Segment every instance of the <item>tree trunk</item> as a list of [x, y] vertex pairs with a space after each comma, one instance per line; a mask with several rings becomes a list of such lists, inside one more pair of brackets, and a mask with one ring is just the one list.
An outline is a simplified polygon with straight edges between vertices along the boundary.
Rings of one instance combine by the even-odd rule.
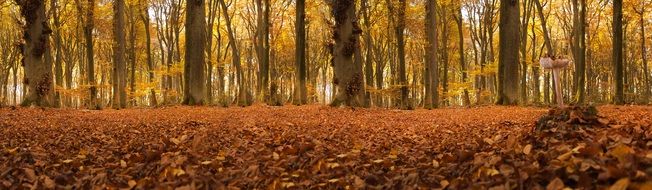
[[[59, 7], [58, 9], [59, 4], [57, 0], [51, 0], [51, 5], [50, 9], [52, 9], [52, 16], [54, 27], [57, 29], [54, 33], [54, 40], [55, 58], [54, 62], [55, 70], [55, 77], [56, 87], [63, 88], [63, 76], [62, 57], [61, 48], [62, 50], [61, 30], [60, 28], [61, 26], [59, 14]], [[62, 107], [61, 95], [57, 90], [55, 93], [54, 106], [57, 107]]]
[[[365, 77], [366, 87], [374, 87], [373, 71], [374, 71], [372, 59], [373, 59], [373, 43], [370, 32], [366, 32], [364, 36], [366, 52], [365, 59]], [[363, 0], [362, 7], [362, 13], [364, 20], [365, 30], [371, 31], [371, 22], [369, 12], [369, 4], [368, 0]], [[368, 91], [366, 91], [365, 98], [365, 107], [371, 107], [372, 101], [371, 93]]]
[[184, 83], [184, 99], [183, 104], [188, 105], [204, 105], [206, 102], [206, 88], [205, 69], [206, 71], [205, 55], [206, 35], [205, 4], [205, 0], [186, 0], [186, 11], [185, 34], [186, 38], [185, 42], [186, 52], [185, 50]]
[[406, 20], [405, 13], [407, 5], [406, 0], [399, 0], [399, 6], [397, 10], [393, 10], [394, 8], [392, 2], [388, 1], [388, 9], [392, 12], [396, 13], [397, 20], [394, 27], [397, 46], [398, 66], [398, 82], [400, 86], [400, 94], [401, 92], [400, 101], [400, 105], [401, 109], [411, 109], [412, 106], [408, 99], [408, 85], [407, 78], [406, 69], [405, 38], [404, 33], [406, 25]]
[[[457, 13], [456, 17], [457, 25], [459, 40], [459, 48], [458, 48], [460, 59], [460, 66], [462, 73], [462, 83], [467, 83], [468, 79], [468, 70], [465, 55], [464, 42], [463, 17], [462, 10], [462, 6], [461, 2], [459, 2], [459, 6], [457, 9]], [[469, 106], [471, 105], [468, 88], [464, 87], [463, 94], [462, 93], [463, 105], [465, 106]]]
[[612, 61], [614, 68], [614, 84], [615, 88], [614, 93], [614, 98], [613, 102], [618, 105], [624, 104], [624, 96], [623, 73], [623, 25], [622, 20], [623, 16], [622, 7], [622, 0], [613, 0], [613, 25], [612, 23], [613, 31], [613, 37], [612, 42], [613, 46], [612, 55]]
[[302, 105], [307, 103], [306, 75], [306, 41], [305, 18], [305, 0], [296, 0], [295, 33], [296, 31], [295, 40], [296, 47], [295, 50], [295, 77], [294, 100], [294, 105]]
[[650, 102], [651, 90], [650, 81], [650, 77], [648, 63], [647, 58], [646, 39], [647, 41], [645, 30], [645, 17], [644, 19], [645, 7], [641, 5], [641, 9], [643, 9], [639, 12], [640, 18], [640, 23], [641, 45], [641, 56], [643, 65], [644, 81], [645, 86], [644, 87], [644, 95], [643, 99], [645, 100], [644, 103], [646, 104]]
[[519, 54], [518, 49], [512, 47], [518, 47], [519, 43], [519, 24], [520, 26], [519, 17], [520, 12], [519, 9], [519, 4], [517, 1], [507, 0], [501, 0], [500, 6], [499, 51], [498, 87], [498, 97], [497, 104], [502, 105], [516, 105], [519, 99], [518, 94], [519, 85], [517, 80], [519, 72], [518, 64], [519, 60]]
[[[145, 31], [146, 39], [146, 49], [147, 57], [148, 77], [148, 81], [150, 84], [154, 83], [154, 69], [152, 53], [151, 41], [150, 24], [150, 19], [148, 11], [148, 8], [145, 8], [145, 11], [141, 13], [141, 18], [143, 22]], [[150, 91], [150, 106], [157, 106], [157, 103], [158, 104], [156, 95], [155, 88], [151, 88]]]
[[130, 68], [129, 73], [130, 93], [131, 99], [129, 102], [129, 106], [136, 106], [137, 100], [135, 96], [136, 92], [136, 51], [137, 53], [136, 46], [136, 16], [134, 11], [135, 7], [130, 4], [128, 9], [129, 13], [128, 12], [129, 20], [129, 38], [130, 44], [129, 51], [128, 55], [129, 55]]
[[331, 106], [339, 106], [343, 104], [349, 106], [357, 107], [363, 105], [364, 91], [363, 75], [362, 70], [362, 65], [356, 65], [352, 58], [358, 45], [357, 36], [362, 32], [357, 23], [355, 8], [355, 0], [335, 0], [330, 3], [331, 12], [335, 20], [334, 33], [333, 37], [332, 54], [333, 54], [332, 65], [334, 69], [334, 75], [333, 82], [337, 87], [337, 93], [333, 99]]
[[231, 20], [230, 16], [228, 12], [228, 9], [224, 1], [225, 0], [220, 0], [221, 5], [224, 18], [225, 18], [230, 45], [232, 49], [232, 62], [236, 69], [236, 76], [238, 83], [238, 90], [237, 101], [238, 99], [237, 105], [242, 106], [247, 106], [251, 105], [250, 99], [247, 95], [248, 93], [246, 88], [246, 84], [244, 80], [243, 71], [241, 65], [240, 54], [238, 46], [237, 47], [234, 31], [232, 27]]
[[114, 33], [114, 48], [113, 53], [114, 57], [113, 74], [113, 107], [117, 109], [124, 108], [126, 107], [126, 70], [125, 55], [126, 51], [125, 32], [124, 26], [125, 28], [125, 0], [115, 0], [113, 5], [114, 15], [114, 21], [113, 25]]
[[38, 0], [15, 0], [19, 6], [21, 15], [25, 20], [23, 40], [25, 44], [21, 44], [22, 48], [23, 60], [25, 75], [24, 83], [27, 87], [28, 91], [22, 103], [23, 107], [33, 105], [44, 107], [48, 107], [52, 106], [52, 100], [54, 93], [52, 65], [44, 63], [44, 55], [48, 47], [49, 37], [52, 31], [47, 24], [47, 20], [44, 1]]
[[426, 77], [423, 77], [428, 79], [427, 83], [425, 96], [424, 107], [428, 109], [435, 108], [439, 107], [439, 95], [438, 90], [439, 76], [437, 58], [437, 37], [436, 14], [436, 8], [437, 2], [433, 0], [428, 0], [426, 3], [426, 17], [425, 22], [427, 43], [426, 48], [426, 54], [425, 58], [426, 62], [425, 69], [426, 67]]

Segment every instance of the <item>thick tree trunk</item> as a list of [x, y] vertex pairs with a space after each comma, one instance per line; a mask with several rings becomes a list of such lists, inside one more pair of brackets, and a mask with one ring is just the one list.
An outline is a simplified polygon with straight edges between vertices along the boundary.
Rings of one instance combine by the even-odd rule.
[[362, 65], [356, 65], [353, 60], [353, 56], [358, 45], [357, 37], [361, 32], [355, 17], [355, 0], [335, 0], [330, 2], [331, 12], [335, 20], [334, 32], [332, 50], [333, 55], [332, 64], [334, 71], [334, 77], [333, 82], [337, 87], [337, 93], [333, 99], [331, 106], [339, 106], [343, 104], [349, 106], [362, 106], [364, 102], [364, 81], [362, 69]]
[[623, 16], [622, 7], [622, 0], [613, 0], [613, 25], [612, 23], [613, 31], [613, 37], [612, 42], [613, 46], [612, 55], [612, 61], [614, 69], [614, 87], [615, 85], [614, 94], [614, 98], [613, 102], [619, 105], [624, 104], [624, 96], [623, 73], [623, 25], [622, 20]]
[[34, 105], [44, 107], [48, 107], [52, 106], [54, 92], [52, 64], [45, 64], [43, 56], [48, 48], [49, 36], [52, 32], [48, 25], [45, 9], [45, 2], [40, 0], [15, 0], [19, 6], [21, 15], [25, 20], [22, 50], [25, 75], [24, 83], [27, 87], [28, 91], [22, 103], [23, 106]]
[[185, 34], [186, 38], [185, 42], [186, 52], [185, 50], [184, 85], [184, 99], [183, 104], [188, 105], [202, 105], [206, 103], [206, 85], [205, 72], [206, 68], [205, 57], [206, 33], [205, 6], [204, 0], [186, 0], [186, 11]]
[[439, 77], [437, 57], [437, 37], [436, 14], [436, 10], [437, 2], [433, 0], [426, 1], [426, 17], [425, 22], [427, 43], [426, 48], [426, 54], [425, 58], [426, 62], [425, 66], [426, 70], [425, 74], [428, 76], [424, 77], [428, 79], [427, 83], [425, 96], [424, 107], [428, 109], [435, 108], [439, 107], [439, 95], [438, 91]]
[[113, 53], [114, 57], [113, 74], [113, 107], [117, 109], [124, 108], [126, 107], [126, 69], [125, 56], [126, 50], [125, 31], [124, 27], [125, 27], [125, 0], [117, 0], [113, 2], [114, 18], [113, 28], [114, 32], [114, 48]]
[[500, 7], [499, 49], [498, 92], [498, 97], [497, 104], [502, 105], [516, 105], [519, 99], [518, 96], [519, 85], [517, 80], [519, 72], [518, 64], [519, 60], [519, 54], [518, 49], [512, 47], [518, 47], [519, 43], [519, 24], [520, 26], [519, 17], [520, 12], [519, 9], [519, 4], [517, 1], [507, 0], [501, 0]]
[[296, 46], [295, 51], [295, 77], [294, 100], [293, 104], [298, 105], [302, 105], [307, 103], [306, 75], [306, 41], [305, 18], [305, 0], [296, 0], [295, 33], [295, 42]]

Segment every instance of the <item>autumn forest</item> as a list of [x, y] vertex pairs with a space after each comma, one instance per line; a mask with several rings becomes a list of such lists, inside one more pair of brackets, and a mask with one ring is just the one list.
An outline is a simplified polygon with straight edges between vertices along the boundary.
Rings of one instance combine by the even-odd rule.
[[652, 82], [648, 52], [652, 47], [652, 0], [639, 0], [0, 0], [0, 189], [265, 189], [584, 189], [652, 189]]

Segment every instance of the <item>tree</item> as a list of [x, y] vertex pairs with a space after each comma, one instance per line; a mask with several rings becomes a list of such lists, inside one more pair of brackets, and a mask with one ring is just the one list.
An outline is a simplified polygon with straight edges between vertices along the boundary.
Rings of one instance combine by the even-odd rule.
[[[148, 76], [148, 82], [153, 84], [154, 80], [154, 66], [152, 54], [150, 24], [150, 18], [148, 10], [149, 10], [149, 6], [147, 5], [146, 4], [144, 9], [140, 14], [141, 20], [143, 21], [143, 25], [145, 29], [146, 43], [147, 60]], [[153, 87], [150, 91], [150, 106], [155, 106], [158, 104], [155, 90]]]
[[126, 108], [126, 70], [125, 55], [126, 51], [125, 28], [125, 0], [116, 0], [113, 5], [114, 15], [114, 24], [113, 22], [114, 37], [113, 62], [114, 60], [113, 69], [113, 107], [117, 109]]
[[[55, 70], [55, 81], [57, 87], [63, 87], [63, 76], [62, 55], [62, 51], [61, 46], [62, 48], [61, 29], [61, 24], [59, 6], [59, 0], [51, 0], [51, 4], [50, 8], [52, 13], [52, 18], [55, 30], [54, 33], [54, 43], [55, 45], [53, 49], [55, 49], [55, 64], [54, 62]], [[61, 92], [55, 92], [54, 107], [61, 107], [62, 105], [61, 96]]]
[[394, 23], [394, 32], [396, 39], [398, 59], [398, 82], [400, 86], [400, 105], [401, 109], [411, 109], [412, 106], [408, 99], [408, 85], [407, 80], [406, 69], [405, 38], [404, 34], [406, 25], [405, 13], [407, 5], [406, 0], [399, 0], [399, 6], [397, 11], [394, 7], [393, 2], [388, 0], [387, 3], [390, 14], [397, 17], [397, 19]]
[[613, 70], [614, 82], [615, 89], [614, 90], [614, 98], [613, 102], [619, 105], [624, 104], [624, 100], [623, 69], [623, 24], [622, 20], [623, 16], [622, 7], [622, 0], [613, 0], [613, 21], [612, 28], [613, 35], [612, 42], [613, 46], [612, 53]]
[[639, 5], [639, 9], [635, 8], [635, 12], [639, 15], [640, 29], [641, 40], [640, 44], [641, 50], [641, 57], [643, 64], [644, 83], [645, 85], [644, 90], [643, 88], [644, 94], [643, 99], [645, 99], [645, 103], [648, 103], [651, 95], [652, 95], [650, 81], [650, 76], [647, 58], [646, 39], [647, 41], [645, 28], [646, 26], [645, 14], [646, 9], [645, 8], [646, 5], [643, 0], [642, 3], [640, 7]]
[[586, 0], [572, 0], [573, 10], [574, 10], [573, 17], [573, 49], [575, 60], [574, 86], [575, 92], [575, 99], [576, 103], [583, 103], [585, 98], [586, 74], [585, 76], [586, 70], [586, 41], [585, 33], [586, 27]]
[[[458, 54], [459, 52], [460, 62], [460, 67], [462, 71], [462, 83], [466, 83], [468, 79], [468, 72], [466, 60], [465, 56], [464, 41], [463, 19], [462, 8], [462, 3], [458, 2], [457, 12], [456, 19], [459, 39], [458, 44], [459, 42]], [[466, 106], [470, 106], [471, 104], [468, 89], [465, 88], [463, 91], [463, 104]]]
[[21, 50], [23, 57], [23, 61], [25, 72], [25, 78], [24, 82], [27, 86], [28, 92], [21, 105], [25, 106], [34, 105], [44, 107], [48, 107], [52, 106], [54, 88], [53, 83], [52, 65], [44, 63], [44, 55], [48, 47], [49, 40], [49, 36], [52, 32], [46, 21], [47, 19], [45, 12], [45, 2], [40, 0], [15, 0], [20, 8], [20, 15], [25, 19], [23, 42], [21, 45]]
[[307, 103], [306, 74], [306, 41], [305, 18], [305, 0], [296, 0], [295, 31], [296, 29], [295, 44], [296, 45], [295, 52], [295, 78], [294, 101], [294, 105], [301, 105]]
[[499, 43], [499, 55], [498, 84], [499, 88], [497, 104], [502, 105], [517, 105], [519, 99], [518, 94], [519, 84], [517, 79], [519, 72], [518, 66], [519, 58], [518, 48], [512, 48], [519, 46], [519, 24], [520, 26], [519, 18], [520, 10], [518, 1], [508, 0], [501, 0], [500, 4]]
[[186, 51], [185, 55], [184, 80], [184, 99], [183, 103], [187, 105], [202, 105], [206, 103], [206, 85], [205, 72], [206, 68], [205, 59], [206, 30], [205, 9], [205, 4], [204, 0], [186, 0], [186, 14], [185, 31], [186, 39], [185, 43]]
[[246, 106], [251, 105], [251, 99], [247, 90], [242, 67], [240, 57], [240, 52], [236, 42], [235, 33], [232, 26], [231, 17], [228, 12], [227, 6], [224, 0], [220, 0], [220, 4], [222, 8], [222, 12], [226, 22], [227, 32], [228, 32], [229, 44], [231, 48], [232, 52], [232, 62], [236, 69], [236, 77], [239, 84], [238, 89], [237, 101], [237, 105], [242, 106]]
[[426, 79], [426, 83], [425, 104], [425, 108], [429, 109], [431, 108], [435, 108], [439, 106], [439, 96], [438, 91], [439, 79], [437, 57], [437, 39], [436, 14], [436, 6], [437, 2], [434, 0], [428, 0], [425, 5], [426, 15], [425, 24], [427, 44], [426, 49], [426, 54], [425, 58], [426, 62], [425, 67]]
[[333, 31], [333, 38], [334, 44], [331, 45], [332, 59], [332, 64], [334, 71], [333, 82], [337, 87], [337, 93], [333, 98], [330, 106], [337, 106], [344, 105], [356, 107], [362, 106], [364, 95], [364, 88], [362, 68], [362, 64], [356, 64], [353, 60], [353, 55], [358, 45], [357, 36], [362, 32], [355, 17], [355, 0], [332, 0], [329, 5], [331, 9], [331, 13], [335, 20]]

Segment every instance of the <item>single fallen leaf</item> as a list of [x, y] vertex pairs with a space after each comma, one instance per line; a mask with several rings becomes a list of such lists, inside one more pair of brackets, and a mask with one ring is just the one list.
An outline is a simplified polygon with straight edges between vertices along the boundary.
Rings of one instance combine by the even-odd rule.
[[137, 184], [138, 183], [134, 180], [129, 180], [128, 182], [129, 188], [132, 188], [136, 186]]
[[526, 145], [523, 149], [523, 153], [526, 155], [529, 155], [530, 154], [533, 147], [531, 144]]
[[630, 183], [630, 180], [627, 178], [621, 178], [608, 188], [610, 189], [608, 190], [626, 190]]
[[211, 161], [205, 161], [201, 162], [201, 165], [209, 165], [213, 162]]
[[572, 154], [572, 151], [570, 151], [568, 152], [563, 154], [557, 157], [558, 160], [563, 161], [564, 161], [570, 158]]
[[560, 178], [555, 178], [546, 186], [546, 190], [560, 190], [564, 189], [565, 186], [563, 182]]
[[57, 186], [56, 185], [55, 181], [50, 178], [47, 176], [43, 176], [43, 184], [46, 189], [53, 189]]
[[273, 152], [272, 156], [274, 160], [279, 160], [280, 159], [280, 155], [278, 153], [274, 152]]
[[436, 160], [432, 160], [432, 164], [434, 168], [438, 168], [440, 165], [440, 163]]
[[34, 170], [30, 168], [23, 168], [23, 170], [26, 176], [29, 180], [30, 181], [34, 182], [37, 178], [37, 177]]
[[120, 160], [120, 165], [122, 168], [126, 168], [127, 166], [127, 165], [126, 161], [122, 160]]

